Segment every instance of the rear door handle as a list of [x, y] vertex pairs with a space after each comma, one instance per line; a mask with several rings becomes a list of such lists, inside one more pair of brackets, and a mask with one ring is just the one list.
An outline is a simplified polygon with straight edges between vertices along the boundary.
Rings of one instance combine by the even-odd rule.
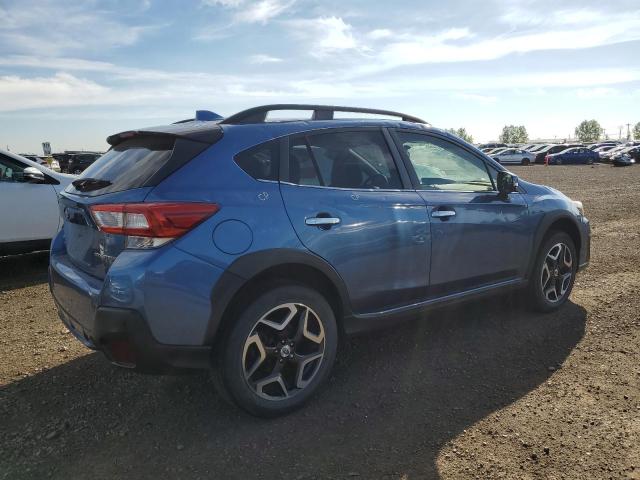
[[334, 217], [314, 217], [310, 218], [305, 218], [305, 225], [316, 226], [326, 226], [324, 227], [336, 225], [340, 223], [340, 218]]
[[453, 210], [434, 210], [431, 215], [435, 218], [439, 218], [444, 219], [455, 216], [456, 212]]

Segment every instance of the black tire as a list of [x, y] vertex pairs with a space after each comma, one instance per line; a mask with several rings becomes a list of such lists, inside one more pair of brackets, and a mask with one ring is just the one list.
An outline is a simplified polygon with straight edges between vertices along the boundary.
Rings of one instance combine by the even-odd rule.
[[526, 166], [530, 165], [530, 160], [527, 158], [523, 158], [521, 161], [521, 165]]
[[[573, 240], [566, 232], [556, 231], [547, 235], [540, 248], [535, 261], [528, 288], [528, 297], [532, 308], [537, 311], [544, 312], [551, 312], [561, 307], [567, 300], [572, 290], [575, 280], [579, 260]], [[568, 268], [564, 262], [555, 268], [550, 268], [548, 264], [553, 262], [548, 255], [552, 256], [552, 250], [558, 245], [564, 245], [569, 251], [572, 265]], [[551, 291], [548, 295], [544, 292], [552, 287], [550, 282], [554, 282], [555, 293]], [[550, 277], [547, 282], [547, 276], [543, 271], [546, 263]], [[567, 284], [562, 280], [563, 276], [570, 273]], [[559, 253], [564, 258], [565, 254]]]
[[[311, 398], [328, 376], [335, 361], [338, 342], [338, 331], [333, 310], [325, 298], [315, 290], [301, 285], [285, 285], [271, 289], [257, 298], [244, 309], [220, 343], [217, 360], [214, 366], [214, 380], [217, 388], [223, 389], [223, 397], [231, 398], [234, 403], [251, 414], [263, 417], [273, 417], [286, 414], [300, 407]], [[273, 311], [273, 324], [286, 325], [282, 332], [262, 323], [263, 316]], [[274, 372], [281, 375], [280, 381], [274, 381], [258, 387], [262, 380], [273, 377]], [[261, 366], [245, 380], [245, 375], [256, 363]], [[318, 354], [322, 349], [322, 357], [307, 363], [304, 359]], [[309, 320], [308, 327], [301, 327], [306, 310]], [[250, 340], [258, 335], [262, 350]], [[288, 353], [291, 347], [291, 358], [284, 356], [285, 347]], [[254, 353], [254, 361], [248, 361], [246, 357]], [[308, 351], [310, 346], [318, 349], [318, 353]], [[260, 353], [259, 361], [255, 360], [255, 353]], [[291, 320], [287, 322], [289, 311], [292, 315]], [[298, 334], [303, 336], [293, 343]], [[288, 347], [290, 339], [295, 346]], [[316, 338], [312, 342], [307, 335]], [[321, 344], [316, 341], [322, 336]], [[304, 380], [305, 371], [309, 378]], [[300, 389], [299, 383], [306, 382]], [[266, 372], [262, 378], [262, 368]]]

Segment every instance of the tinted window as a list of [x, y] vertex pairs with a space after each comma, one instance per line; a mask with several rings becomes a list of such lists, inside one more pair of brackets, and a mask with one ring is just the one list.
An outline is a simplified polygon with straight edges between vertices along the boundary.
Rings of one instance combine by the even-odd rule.
[[307, 144], [305, 137], [299, 137], [290, 142], [289, 161], [289, 176], [292, 183], [303, 185], [325, 185], [322, 179], [321, 175], [314, 158], [310, 152], [310, 148]]
[[383, 135], [380, 131], [357, 131], [347, 132], [326, 133], [294, 138], [290, 147], [290, 181], [302, 185], [316, 185], [341, 188], [400, 189], [401, 184], [398, 172]]
[[[81, 178], [89, 178], [102, 180], [109, 182], [108, 186], [99, 189], [98, 194], [125, 190], [144, 186], [148, 179], [168, 162], [172, 154], [175, 138], [169, 137], [143, 137], [127, 140], [114, 147], [102, 156], [84, 171]], [[71, 185], [68, 190], [74, 193], [86, 194], [86, 192], [78, 191]]]
[[0, 156], [0, 181], [5, 182], [23, 182], [23, 171], [26, 166], [23, 164], [12, 159], [8, 158], [4, 156]]
[[235, 162], [248, 174], [254, 178], [260, 180], [278, 180], [279, 146], [278, 142], [271, 142], [258, 146], [240, 153], [235, 157]]
[[483, 161], [457, 145], [440, 138], [405, 132], [399, 132], [398, 136], [402, 148], [413, 165], [422, 189], [433, 190], [488, 191], [494, 190], [493, 183]]

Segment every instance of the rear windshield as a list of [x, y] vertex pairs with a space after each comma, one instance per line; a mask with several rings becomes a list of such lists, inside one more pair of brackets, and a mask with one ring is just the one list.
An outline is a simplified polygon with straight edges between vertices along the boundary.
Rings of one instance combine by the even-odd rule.
[[176, 141], [175, 137], [164, 136], [160, 137], [145, 136], [126, 140], [111, 149], [87, 168], [79, 178], [100, 180], [104, 186], [98, 189], [76, 187], [70, 184], [67, 191], [82, 195], [91, 195], [108, 193], [126, 190], [145, 186], [150, 178], [168, 163], [172, 155]]

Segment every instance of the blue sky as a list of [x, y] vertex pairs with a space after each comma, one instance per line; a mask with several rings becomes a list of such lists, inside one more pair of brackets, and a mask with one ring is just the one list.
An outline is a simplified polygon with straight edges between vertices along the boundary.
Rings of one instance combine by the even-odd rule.
[[208, 109], [226, 115], [250, 106], [267, 103], [329, 103], [402, 110], [426, 119], [439, 128], [464, 127], [479, 141], [495, 140], [504, 124], [525, 124], [531, 137], [566, 138], [581, 120], [595, 118], [616, 138], [619, 125], [640, 122], [640, 3], [636, 0], [595, 1], [591, 0], [416, 1], [340, 0], [203, 0], [185, 1], [153, 0], [75, 0], [0, 0], [0, 147], [19, 152], [41, 152], [40, 143], [49, 140], [55, 149], [106, 149], [105, 137], [119, 130], [165, 123], [191, 117], [195, 109]]

